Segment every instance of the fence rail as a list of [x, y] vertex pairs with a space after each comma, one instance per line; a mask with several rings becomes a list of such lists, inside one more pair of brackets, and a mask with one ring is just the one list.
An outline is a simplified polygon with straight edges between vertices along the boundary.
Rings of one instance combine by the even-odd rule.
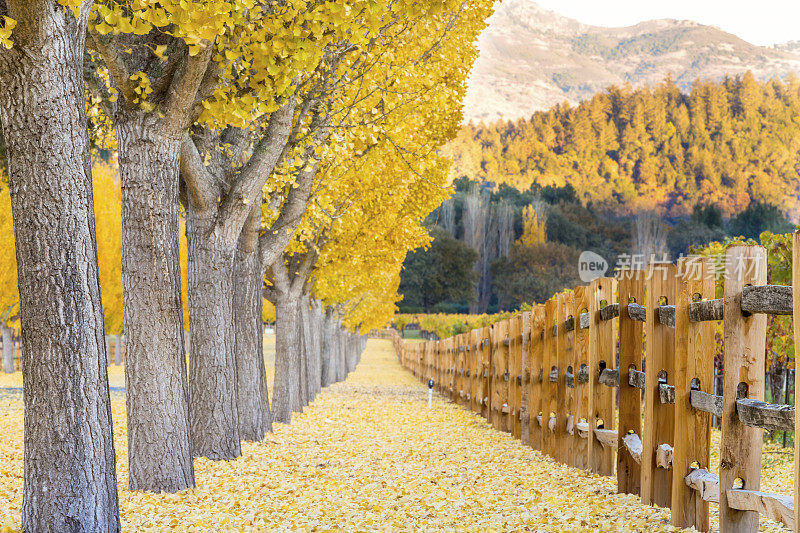
[[[762, 430], [793, 431], [797, 422], [795, 406], [764, 403], [766, 322], [767, 314], [793, 314], [796, 344], [800, 345], [800, 232], [794, 236], [793, 287], [768, 285], [766, 251], [760, 246], [731, 246], [727, 251], [723, 298], [714, 298], [714, 265], [710, 258], [683, 258], [676, 264], [651, 264], [648, 270], [623, 270], [614, 278], [602, 278], [555, 297], [525, 313], [461, 335], [436, 341], [408, 343], [395, 334], [394, 343], [402, 365], [423, 381], [432, 380], [437, 391], [485, 417], [496, 429], [505, 431], [563, 463], [602, 475], [616, 476], [619, 492], [639, 495], [643, 503], [671, 508], [672, 525], [709, 531], [709, 501], [720, 504], [720, 531], [757, 531], [760, 514], [793, 527], [798, 523], [796, 496], [760, 492]], [[715, 394], [714, 320], [724, 321], [724, 369], [722, 395]], [[721, 419], [720, 474], [709, 472], [712, 415]], [[795, 488], [800, 478], [800, 461], [795, 460]], [[795, 457], [799, 457], [800, 439], [795, 439]]]

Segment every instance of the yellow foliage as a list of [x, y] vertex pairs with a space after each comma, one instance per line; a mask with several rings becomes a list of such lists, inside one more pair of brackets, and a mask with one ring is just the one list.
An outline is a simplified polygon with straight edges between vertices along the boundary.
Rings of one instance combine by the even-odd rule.
[[119, 176], [115, 162], [109, 163], [100, 161], [93, 164], [93, 185], [99, 273], [104, 316], [105, 330], [107, 334], [114, 334], [123, 332], [122, 282], [121, 271], [121, 242], [122, 238], [121, 215], [121, 196]]
[[518, 242], [526, 246], [531, 247], [535, 245], [544, 243], [546, 239], [545, 233], [546, 231], [546, 218], [543, 213], [536, 211], [534, 205], [527, 205], [523, 211], [523, 232]]
[[18, 314], [19, 297], [17, 278], [17, 270], [13, 224], [11, 209], [10, 193], [6, 178], [0, 170], [0, 250], [3, 250], [0, 254], [0, 320], [7, 315], [11, 317]]
[[276, 318], [276, 312], [274, 304], [267, 300], [263, 298], [262, 307], [262, 322], [274, 322]]

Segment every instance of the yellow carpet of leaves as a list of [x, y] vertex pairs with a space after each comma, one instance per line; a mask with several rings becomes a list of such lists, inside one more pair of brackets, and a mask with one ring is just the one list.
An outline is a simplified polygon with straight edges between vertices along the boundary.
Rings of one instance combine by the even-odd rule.
[[[644, 506], [633, 496], [615, 494], [615, 479], [598, 477], [560, 465], [488, 426], [483, 419], [443, 399], [435, 398], [432, 410], [427, 408], [427, 390], [399, 366], [389, 341], [371, 340], [357, 370], [346, 381], [326, 389], [290, 426], [278, 425], [265, 442], [243, 444], [243, 457], [229, 462], [196, 461], [197, 488], [172, 495], [128, 492], [124, 394], [112, 393], [123, 529], [127, 531], [284, 531], [670, 531], [668, 510]], [[19, 526], [22, 494], [22, 396], [1, 388], [20, 386], [19, 375], [0, 376], [0, 531], [16, 531]], [[765, 474], [765, 485], [791, 483], [791, 457]], [[119, 386], [122, 370], [111, 366], [111, 385]]]

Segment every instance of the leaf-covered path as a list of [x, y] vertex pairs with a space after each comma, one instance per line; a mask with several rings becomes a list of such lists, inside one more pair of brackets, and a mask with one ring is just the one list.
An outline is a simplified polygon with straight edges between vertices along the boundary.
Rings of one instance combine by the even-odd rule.
[[[123, 394], [112, 393], [123, 527], [127, 531], [162, 531], [167, 529], [256, 531], [298, 529], [302, 530], [397, 531], [440, 530], [479, 531], [670, 530], [665, 511], [641, 505], [635, 497], [614, 494], [614, 482], [561, 466], [504, 434], [492, 430], [483, 419], [443, 399], [435, 398], [433, 408], [427, 408], [427, 390], [399, 367], [389, 341], [371, 340], [357, 370], [344, 382], [328, 388], [289, 426], [278, 425], [265, 443], [243, 445], [243, 457], [231, 462], [196, 461], [198, 488], [170, 496], [128, 492], [124, 404]], [[22, 489], [22, 414], [19, 396], [0, 397], [0, 530], [15, 530], [19, 523]]]

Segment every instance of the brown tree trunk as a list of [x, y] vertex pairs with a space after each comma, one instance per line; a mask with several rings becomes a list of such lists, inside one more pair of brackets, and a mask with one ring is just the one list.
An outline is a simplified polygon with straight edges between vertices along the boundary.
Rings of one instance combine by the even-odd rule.
[[233, 317], [237, 382], [237, 399], [240, 439], [250, 441], [262, 441], [266, 432], [272, 432], [272, 420], [270, 410], [263, 350], [262, 308], [263, 302], [262, 290], [263, 278], [257, 247], [261, 216], [261, 201], [255, 205], [239, 239], [235, 260]]
[[311, 350], [309, 358], [310, 362], [309, 366], [310, 370], [309, 377], [311, 385], [311, 398], [314, 399], [321, 389], [321, 360], [322, 326], [322, 314], [320, 302], [311, 299], [309, 309], [308, 321], [309, 331], [309, 339]]
[[304, 321], [306, 312], [304, 298], [302, 297], [298, 300], [297, 321], [297, 350], [299, 355], [300, 369], [299, 375], [300, 387], [300, 400], [299, 402], [300, 410], [310, 403], [308, 375], [308, 358], [309, 348], [307, 339], [304, 330]]
[[347, 364], [347, 331], [339, 320], [337, 320], [337, 326], [336, 331], [338, 351], [338, 381], [344, 381], [348, 375], [349, 371]]
[[300, 411], [300, 352], [298, 348], [298, 342], [297, 313], [298, 309], [297, 298], [288, 291], [280, 290], [275, 298], [276, 316], [276, 348], [272, 411], [274, 421], [289, 424], [291, 420], [291, 413]]
[[12, 338], [12, 329], [3, 323], [2, 328], [2, 339], [3, 353], [4, 373], [11, 373], [15, 372], [13, 343]]
[[233, 350], [233, 285], [234, 251], [227, 248], [218, 233], [216, 209], [200, 210], [190, 198], [187, 211], [188, 279], [190, 339], [191, 348], [189, 374], [191, 436], [194, 455], [217, 460], [233, 459], [241, 455], [236, 389], [236, 363]]
[[27, 531], [120, 531], [113, 437], [94, 222], [91, 172], [82, 75], [86, 24], [91, 1], [84, 4], [78, 19], [55, 0], [0, 0], [0, 7], [17, 22], [12, 50], [0, 49], [0, 122], [6, 147], [18, 269], [23, 356], [24, 442], [24, 474], [22, 528]]
[[129, 109], [117, 114], [116, 122], [122, 194], [122, 270], [126, 352], [125, 373], [127, 394], [129, 485], [131, 490], [175, 492], [195, 485], [189, 426], [188, 393], [178, 244], [179, 239], [178, 169], [181, 139], [157, 122], [154, 117], [136, 109]]
[[321, 356], [320, 375], [321, 387], [326, 387], [335, 382], [336, 367], [333, 355], [335, 352], [334, 346], [335, 342], [333, 338], [333, 318], [332, 311], [329, 309], [322, 314], [321, 335]]

